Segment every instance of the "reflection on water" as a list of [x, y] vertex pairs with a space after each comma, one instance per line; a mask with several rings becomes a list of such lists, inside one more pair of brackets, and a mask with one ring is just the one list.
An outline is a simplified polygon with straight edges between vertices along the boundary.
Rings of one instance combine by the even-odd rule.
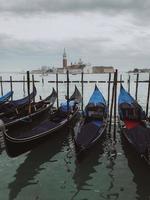
[[113, 190], [115, 186], [114, 184], [115, 184], [114, 168], [116, 163], [117, 153], [116, 148], [115, 144], [116, 145], [112, 140], [110, 136], [111, 136], [109, 133], [107, 140], [107, 144], [106, 142], [107, 148], [105, 150], [106, 154], [107, 166], [106, 164], [107, 174], [109, 178], [109, 181], [108, 188], [107, 188], [105, 193], [100, 193], [100, 198], [106, 200], [111, 200], [111, 199], [115, 200], [119, 199], [119, 193], [117, 192], [113, 192]]
[[27, 156], [25, 160], [19, 167], [16, 171], [16, 173], [14, 177], [15, 178], [13, 182], [9, 183], [9, 186], [8, 186], [10, 190], [9, 196], [9, 200], [11, 200], [15, 199], [20, 191], [25, 187], [33, 184], [37, 184], [38, 182], [34, 180], [37, 174], [39, 174], [41, 170], [45, 170], [44, 169], [41, 165], [47, 162], [56, 162], [58, 160], [53, 160], [51, 161], [51, 158], [61, 151], [62, 147], [66, 145], [67, 145], [67, 135], [68, 130], [66, 128], [66, 132], [64, 129], [64, 132], [58, 132], [56, 136], [50, 138], [50, 140], [49, 140], [38, 147], [32, 150]]
[[128, 165], [133, 174], [133, 182], [135, 182], [136, 186], [137, 199], [140, 200], [149, 200], [150, 198], [150, 169], [148, 165], [140, 159], [136, 153], [137, 152], [133, 152], [133, 151], [127, 144], [127, 143], [123, 137], [122, 139], [122, 146], [125, 153], [125, 155], [128, 161]]
[[77, 190], [73, 196], [72, 199], [74, 199], [78, 193], [82, 190], [90, 190], [90, 189], [92, 185], [89, 185], [88, 182], [91, 178], [92, 180], [92, 174], [96, 173], [95, 167], [98, 165], [102, 164], [101, 163], [100, 159], [102, 154], [104, 153], [104, 141], [100, 144], [96, 144], [96, 146], [92, 148], [88, 151], [87, 152], [81, 160], [75, 160], [75, 171], [72, 178], [73, 178], [75, 186], [76, 185]]
[[115, 180], [114, 173], [114, 168], [116, 163], [114, 162], [116, 162], [117, 154], [115, 147], [115, 144], [111, 143], [110, 142], [107, 154], [107, 158], [109, 163], [108, 163], [106, 167], [107, 167], [108, 171], [108, 175], [110, 178], [110, 185], [108, 189], [107, 199], [112, 199], [117, 200], [119, 197], [119, 193], [113, 193], [111, 192], [114, 187]]

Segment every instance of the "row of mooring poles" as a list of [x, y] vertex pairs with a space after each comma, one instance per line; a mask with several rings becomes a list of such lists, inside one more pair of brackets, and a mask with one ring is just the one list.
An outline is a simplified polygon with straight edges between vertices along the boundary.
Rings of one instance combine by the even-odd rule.
[[[10, 80], [6, 81], [3, 81], [1, 75], [0, 77], [0, 83], [1, 93], [2, 97], [4, 93], [3, 90], [3, 82], [9, 82], [10, 84], [10, 91], [13, 92], [13, 82], [22, 82], [23, 84], [23, 93], [25, 97], [25, 82], [26, 84], [25, 76], [23, 76], [23, 80], [21, 81], [13, 81], [12, 76], [10, 76]], [[30, 74], [28, 70], [27, 72], [27, 87], [29, 90], [30, 86], [30, 77], [29, 79]], [[35, 83], [34, 76], [35, 75], [32, 75], [32, 79], [33, 87], [34, 88]], [[13, 100], [13, 94], [11, 97], [11, 100]], [[35, 99], [32, 100], [35, 101]]]
[[[115, 94], [117, 90], [115, 90], [116, 85], [115, 86], [114, 84], [116, 84], [115, 82], [116, 75], [114, 73], [114, 77], [113, 86], [112, 91], [111, 106], [110, 103], [110, 95], [111, 77], [111, 73], [109, 73], [108, 88], [108, 101], [107, 105], [109, 109], [110, 106], [110, 122], [112, 119], [113, 111], [113, 103], [115, 107], [116, 106], [115, 99]], [[150, 95], [150, 75], [149, 73], [148, 90], [147, 94], [146, 109], [146, 116], [148, 116], [149, 105]], [[83, 78], [84, 74], [82, 71], [81, 76], [81, 87], [82, 99], [82, 103], [81, 108], [83, 113], [83, 104], [84, 86], [84, 82]], [[137, 73], [136, 80], [135, 98], [137, 101], [138, 93], [138, 85], [140, 81], [139, 80], [139, 73]], [[56, 82], [57, 100], [57, 107], [59, 107], [58, 88], [59, 90], [58, 83], [59, 83], [58, 76], [58, 72], [56, 75]], [[27, 72], [27, 86], [28, 94], [29, 96], [30, 97], [30, 74], [31, 73]], [[67, 71], [67, 97], [69, 93], [69, 71]], [[18, 82], [12, 80], [12, 76], [10, 76], [10, 81], [6, 81], [9, 82], [10, 82], [10, 88], [12, 92], [13, 90], [13, 82]], [[0, 78], [0, 83], [1, 95], [3, 95], [3, 81], [1, 76]], [[26, 84], [25, 76], [23, 76], [23, 81], [19, 81], [19, 82], [23, 82], [23, 90], [25, 96], [25, 82]], [[128, 92], [130, 92], [130, 81], [131, 77], [129, 74], [128, 81]], [[34, 89], [34, 75], [32, 75], [32, 79], [33, 87]], [[120, 82], [122, 82], [122, 77], [120, 77]], [[111, 130], [110, 124], [109, 126], [109, 130]], [[13, 100], [13, 97], [11, 97], [11, 100]], [[29, 99], [29, 103], [30, 102], [30, 98]], [[35, 99], [32, 100], [35, 101]], [[116, 113], [113, 114], [116, 115]], [[115, 121], [115, 118], [114, 119]]]

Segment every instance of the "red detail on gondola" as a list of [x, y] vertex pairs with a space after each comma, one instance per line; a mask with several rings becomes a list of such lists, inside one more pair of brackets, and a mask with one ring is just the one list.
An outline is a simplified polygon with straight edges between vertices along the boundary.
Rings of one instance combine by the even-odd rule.
[[124, 121], [126, 128], [130, 129], [135, 127], [141, 124], [141, 122], [139, 121], [135, 121], [137, 120], [133, 121], [135, 120], [126, 120]]

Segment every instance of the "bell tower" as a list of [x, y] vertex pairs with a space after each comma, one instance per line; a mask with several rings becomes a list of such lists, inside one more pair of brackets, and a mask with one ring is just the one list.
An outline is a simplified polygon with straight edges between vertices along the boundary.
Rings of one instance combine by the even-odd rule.
[[66, 70], [67, 66], [67, 55], [64, 47], [63, 58], [63, 68], [65, 68]]

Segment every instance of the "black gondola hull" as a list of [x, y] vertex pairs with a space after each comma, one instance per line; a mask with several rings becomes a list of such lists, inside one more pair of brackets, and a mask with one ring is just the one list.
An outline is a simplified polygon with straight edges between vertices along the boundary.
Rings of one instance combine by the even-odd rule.
[[121, 130], [121, 137], [122, 141], [126, 147], [127, 148], [135, 154], [136, 154], [137, 157], [145, 162], [149, 165], [150, 165], [150, 156], [149, 158], [150, 154], [149, 156], [148, 152], [150, 150], [146, 149], [146, 150], [142, 152], [138, 151], [135, 145], [130, 139], [127, 135], [127, 132], [128, 130], [120, 124], [122, 124], [122, 122], [120, 119], [119, 122]]
[[7, 153], [10, 157], [14, 157], [19, 156], [19, 155], [24, 153], [32, 149], [41, 143], [42, 143], [50, 137], [56, 134], [56, 132], [60, 131], [62, 129], [67, 126], [68, 122], [72, 122], [73, 118], [74, 119], [78, 112], [78, 108], [68, 120], [67, 118], [64, 124], [60, 125], [54, 129], [47, 130], [45, 133], [41, 133], [34, 136], [35, 137], [30, 137], [23, 139], [19, 139], [13, 138], [8, 136], [7, 133], [4, 133], [4, 137], [5, 145]]
[[[98, 136], [91, 141], [88, 145], [84, 146], [81, 145], [77, 143], [75, 138], [74, 137], [75, 150], [77, 158], [79, 159], [88, 153], [90, 149], [91, 150], [94, 146], [95, 148], [95, 145], [101, 143], [104, 139], [106, 135], [106, 130], [107, 124], [106, 124], [102, 127], [104, 128], [100, 127], [98, 132]], [[91, 131], [92, 133], [92, 130]]]

